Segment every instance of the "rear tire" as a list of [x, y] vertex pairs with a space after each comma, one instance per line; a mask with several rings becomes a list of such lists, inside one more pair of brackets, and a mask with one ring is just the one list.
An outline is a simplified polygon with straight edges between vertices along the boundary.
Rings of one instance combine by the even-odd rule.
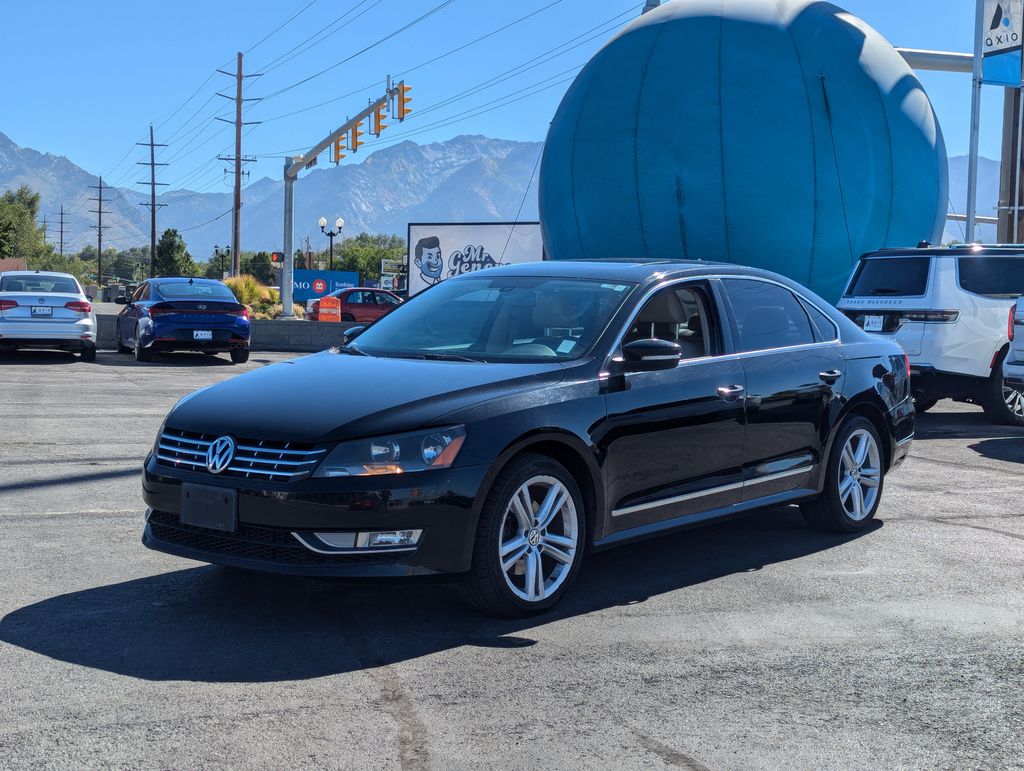
[[512, 460], [494, 482], [484, 504], [477, 532], [471, 569], [461, 588], [461, 596], [467, 602], [485, 613], [511, 617], [524, 617], [545, 611], [555, 605], [570, 588], [580, 568], [588, 536], [582, 498], [577, 484], [565, 467], [549, 457], [535, 454], [524, 454]]
[[249, 349], [243, 349], [241, 350], [232, 350], [230, 353], [232, 364], [242, 364], [247, 362], [249, 358]]
[[141, 345], [141, 336], [138, 328], [136, 328], [135, 337], [134, 356], [137, 362], [148, 362], [152, 360], [152, 352]]
[[350, 314], [342, 314], [341, 319], [342, 322], [353, 322], [355, 321], [354, 317]]
[[80, 353], [80, 357], [82, 361], [88, 363], [95, 362], [96, 358], [96, 347], [85, 347]]
[[1008, 386], [1005, 382], [1002, 372], [1004, 355], [998, 358], [986, 388], [982, 402], [982, 406], [989, 419], [998, 424], [1017, 426], [1024, 426], [1024, 394]]
[[825, 472], [825, 480], [822, 492], [815, 500], [800, 505], [805, 521], [814, 528], [839, 533], [854, 533], [864, 530], [876, 514], [882, 495], [885, 474], [883, 453], [880, 439], [872, 422], [863, 416], [855, 415], [845, 420], [835, 438]]

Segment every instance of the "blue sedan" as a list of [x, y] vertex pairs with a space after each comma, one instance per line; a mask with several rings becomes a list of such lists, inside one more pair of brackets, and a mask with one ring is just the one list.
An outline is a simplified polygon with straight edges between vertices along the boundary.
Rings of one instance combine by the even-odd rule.
[[230, 289], [220, 281], [200, 278], [162, 277], [143, 281], [129, 300], [118, 300], [127, 304], [118, 316], [117, 331], [117, 348], [120, 353], [133, 353], [138, 361], [149, 361], [155, 351], [201, 351], [210, 355], [229, 351], [233, 363], [245, 363], [249, 358], [251, 327], [248, 309], [238, 301]]

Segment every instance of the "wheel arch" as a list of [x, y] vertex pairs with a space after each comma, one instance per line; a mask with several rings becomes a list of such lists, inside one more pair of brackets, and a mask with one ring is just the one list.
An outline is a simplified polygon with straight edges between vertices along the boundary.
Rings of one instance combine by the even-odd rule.
[[492, 488], [495, 480], [505, 467], [515, 458], [523, 454], [530, 453], [547, 456], [563, 465], [573, 477], [582, 494], [588, 534], [588, 542], [595, 538], [596, 529], [603, 520], [601, 514], [605, 509], [605, 496], [597, 461], [589, 447], [573, 434], [565, 431], [541, 430], [524, 435], [509, 444], [500, 454], [489, 470], [480, 487], [474, 506], [477, 521], [481, 515], [484, 503]]
[[823, 460], [820, 466], [822, 471], [819, 475], [819, 490], [823, 487], [826, 469], [828, 469], [832, 453], [835, 448], [835, 440], [843, 424], [852, 416], [863, 416], [872, 423], [882, 441], [882, 449], [884, 460], [884, 468], [888, 471], [891, 467], [895, 450], [895, 433], [883, 401], [875, 392], [863, 392], [853, 397], [843, 406], [830, 430]]

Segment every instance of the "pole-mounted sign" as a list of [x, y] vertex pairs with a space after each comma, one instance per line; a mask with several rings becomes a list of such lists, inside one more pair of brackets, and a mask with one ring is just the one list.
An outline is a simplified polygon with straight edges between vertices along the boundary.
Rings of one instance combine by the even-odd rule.
[[984, 83], [1020, 89], [1022, 82], [1022, 38], [1024, 38], [1024, 0], [984, 0], [982, 39], [983, 66], [982, 79]]

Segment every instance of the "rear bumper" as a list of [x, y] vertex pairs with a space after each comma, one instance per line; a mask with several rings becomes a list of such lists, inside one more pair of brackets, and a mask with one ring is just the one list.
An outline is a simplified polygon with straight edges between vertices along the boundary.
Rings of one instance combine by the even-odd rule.
[[23, 321], [15, 322], [0, 320], [0, 345], [14, 345], [20, 347], [57, 348], [72, 350], [79, 350], [89, 347], [95, 347], [96, 333], [96, 322], [91, 318], [85, 318], [77, 321], [45, 321], [27, 322]]
[[196, 340], [193, 328], [158, 329], [143, 339], [143, 347], [153, 351], [218, 351], [243, 350], [248, 348], [250, 343], [248, 330], [232, 329], [210, 329], [212, 340]]
[[[1012, 360], [1008, 357], [1003, 364], [1003, 376], [1007, 385], [1024, 392], [1024, 360]], [[1014, 356], [1012, 350], [1010, 356]]]
[[911, 357], [911, 385], [913, 392], [925, 394], [940, 398], [967, 399], [977, 398], [988, 381], [988, 377], [978, 377], [942, 371], [929, 364], [917, 363]]

